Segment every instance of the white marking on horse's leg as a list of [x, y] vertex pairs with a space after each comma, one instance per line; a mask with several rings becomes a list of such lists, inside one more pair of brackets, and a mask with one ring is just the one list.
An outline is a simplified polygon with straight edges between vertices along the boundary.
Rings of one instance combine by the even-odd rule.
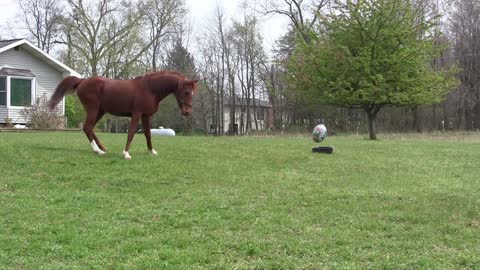
[[151, 154], [157, 156], [158, 154], [156, 150], [152, 148], [150, 151]]
[[93, 151], [99, 155], [102, 155], [106, 153], [100, 149], [96, 143], [94, 139], [93, 141], [92, 139], [91, 144]]
[[123, 151], [124, 159], [129, 160], [131, 159], [131, 157], [128, 152], [129, 151]]

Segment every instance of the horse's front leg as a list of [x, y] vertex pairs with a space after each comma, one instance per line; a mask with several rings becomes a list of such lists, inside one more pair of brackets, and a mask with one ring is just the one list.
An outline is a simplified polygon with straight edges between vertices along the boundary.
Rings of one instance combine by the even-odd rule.
[[131, 122], [130, 127], [128, 133], [127, 142], [125, 148], [123, 152], [124, 157], [126, 160], [130, 160], [132, 158], [131, 157], [128, 152], [132, 141], [136, 131], [137, 125], [140, 119], [141, 115], [141, 113], [137, 112], [133, 112], [131, 118]]
[[142, 115], [142, 123], [147, 143], [148, 151], [149, 149], [150, 153], [154, 155], [158, 155], [158, 154], [153, 147], [151, 141], [151, 125], [150, 120], [151, 122], [151, 116], [147, 115]]

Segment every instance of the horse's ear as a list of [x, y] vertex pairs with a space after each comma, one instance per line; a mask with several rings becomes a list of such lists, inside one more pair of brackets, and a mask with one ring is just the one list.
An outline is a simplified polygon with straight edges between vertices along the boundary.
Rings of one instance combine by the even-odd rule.
[[201, 80], [198, 79], [194, 80], [189, 80], [185, 83], [190, 84], [193, 86], [192, 90], [192, 94], [195, 95], [196, 93], [197, 88], [196, 84]]
[[199, 82], [200, 80], [201, 79], [198, 79], [194, 80], [188, 80], [187, 83], [191, 84], [195, 84]]

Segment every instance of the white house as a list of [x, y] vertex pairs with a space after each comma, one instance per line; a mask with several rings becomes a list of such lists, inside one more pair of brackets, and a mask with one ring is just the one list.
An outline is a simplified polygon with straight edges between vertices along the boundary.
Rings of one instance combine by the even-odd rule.
[[[81, 77], [78, 73], [40, 49], [25, 39], [15, 39], [11, 40], [0, 40], [0, 124], [5, 124], [7, 120], [13, 123], [19, 123], [23, 124], [27, 121], [21, 113], [24, 108], [35, 103], [37, 99], [44, 95], [50, 97], [58, 84], [64, 78], [71, 75]], [[63, 116], [65, 111], [64, 99], [59, 106]]]
[[[223, 125], [226, 133], [235, 134], [240, 134], [244, 132], [247, 124], [247, 107], [249, 108], [251, 123], [252, 130], [256, 130], [257, 126], [255, 125], [254, 120], [256, 118], [258, 126], [258, 130], [267, 130], [273, 126], [273, 116], [272, 105], [267, 101], [258, 99], [252, 100], [251, 98], [249, 106], [247, 106], [247, 103], [246, 99], [236, 97], [235, 106], [235, 126], [232, 126], [231, 123], [230, 114], [234, 107], [229, 97], [225, 97], [224, 110], [224, 121]], [[214, 127], [210, 119], [209, 123], [211, 132], [213, 132]], [[255, 102], [255, 109], [253, 103]]]

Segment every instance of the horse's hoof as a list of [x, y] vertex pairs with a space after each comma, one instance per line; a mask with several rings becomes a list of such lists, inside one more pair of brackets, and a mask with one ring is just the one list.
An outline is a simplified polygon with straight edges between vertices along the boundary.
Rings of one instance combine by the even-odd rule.
[[157, 151], [156, 151], [153, 149], [151, 149], [150, 152], [151, 154], [157, 156], [158, 155]]
[[124, 151], [123, 153], [125, 161], [126, 160], [131, 160], [131, 157], [128, 152]]
[[100, 156], [105, 154], [107, 153], [101, 150], [97, 150], [93, 152]]

